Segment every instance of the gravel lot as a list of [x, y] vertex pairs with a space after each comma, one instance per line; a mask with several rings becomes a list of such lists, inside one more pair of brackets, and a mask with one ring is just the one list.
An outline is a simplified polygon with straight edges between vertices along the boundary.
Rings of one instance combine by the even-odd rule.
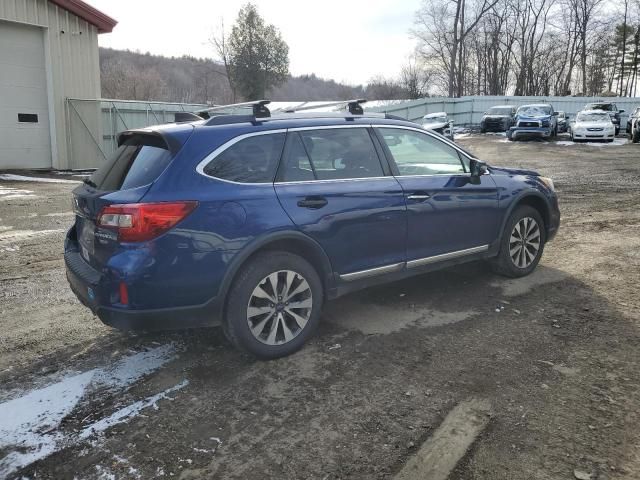
[[487, 424], [448, 479], [640, 479], [640, 296], [640, 147], [617, 138], [615, 145], [571, 144], [566, 137], [559, 142], [509, 142], [501, 135], [461, 135], [457, 141], [491, 164], [531, 168], [555, 179], [563, 216], [559, 236], [547, 246], [539, 269], [529, 277], [511, 281], [494, 275], [483, 263], [474, 263], [351, 294], [327, 305], [317, 337], [299, 353], [278, 361], [258, 362], [233, 351], [218, 329], [147, 335], [124, 334], [104, 326], [79, 304], [66, 285], [62, 257], [64, 232], [71, 222], [70, 193], [74, 183], [38, 183], [0, 180], [0, 478], [96, 478], [391, 479], [434, 433], [450, 411], [471, 398], [482, 402], [490, 412]]

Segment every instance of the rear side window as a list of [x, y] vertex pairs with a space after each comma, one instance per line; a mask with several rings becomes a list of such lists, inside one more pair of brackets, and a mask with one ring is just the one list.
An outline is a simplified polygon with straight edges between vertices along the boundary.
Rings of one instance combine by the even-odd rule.
[[383, 169], [367, 128], [348, 128], [342, 129], [310, 130], [292, 133], [291, 143], [281, 181], [322, 180], [346, 179], [378, 177], [384, 176]]
[[151, 135], [134, 135], [123, 142], [102, 167], [95, 171], [90, 179], [98, 189], [110, 191], [130, 189], [149, 184], [156, 180], [169, 164], [173, 156], [162, 139]]
[[232, 145], [217, 156], [203, 168], [203, 172], [207, 175], [229, 181], [245, 183], [272, 183], [281, 156], [285, 138], [285, 133], [270, 134], [256, 135], [243, 139]]

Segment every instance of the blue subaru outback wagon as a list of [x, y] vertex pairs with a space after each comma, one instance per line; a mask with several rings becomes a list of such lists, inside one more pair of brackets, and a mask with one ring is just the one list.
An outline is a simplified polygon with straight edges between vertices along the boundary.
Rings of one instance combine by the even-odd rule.
[[209, 119], [187, 118], [172, 124], [128, 131], [119, 135], [119, 146], [109, 161], [72, 192], [76, 219], [65, 240], [65, 261], [68, 280], [77, 297], [106, 324], [123, 329], [168, 329], [221, 324], [227, 337], [236, 347], [262, 358], [281, 357], [299, 349], [318, 326], [323, 303], [353, 290], [468, 261], [487, 258], [498, 273], [517, 278], [530, 273], [539, 262], [545, 244], [557, 233], [560, 215], [552, 181], [532, 171], [490, 167], [450, 141], [411, 122], [385, 115], [364, 113], [358, 101], [351, 102], [344, 114], [270, 113], [264, 101], [251, 103], [252, 115], [210, 113]]

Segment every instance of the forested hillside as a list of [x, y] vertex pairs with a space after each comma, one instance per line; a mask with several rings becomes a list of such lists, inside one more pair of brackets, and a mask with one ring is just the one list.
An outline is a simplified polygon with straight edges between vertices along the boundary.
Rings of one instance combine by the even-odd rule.
[[[224, 66], [207, 59], [201, 59], [185, 56], [178, 58], [173, 58], [105, 48], [100, 48], [100, 63], [103, 98], [167, 101], [191, 103], [229, 103], [234, 100], [226, 77]], [[366, 90], [361, 86], [350, 86], [319, 78], [312, 74], [300, 76], [291, 76], [281, 85], [273, 89], [267, 97], [273, 100], [336, 100], [363, 97]]]

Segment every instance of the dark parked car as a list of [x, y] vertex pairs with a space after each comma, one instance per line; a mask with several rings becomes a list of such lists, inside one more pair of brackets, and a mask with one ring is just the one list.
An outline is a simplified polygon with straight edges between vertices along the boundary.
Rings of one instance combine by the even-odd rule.
[[487, 258], [497, 272], [512, 277], [526, 276], [536, 268], [546, 244], [558, 231], [560, 214], [552, 180], [529, 170], [491, 167], [450, 141], [413, 123], [382, 114], [363, 114], [356, 102], [343, 114], [310, 114], [292, 113], [270, 116], [264, 102], [253, 104], [253, 115], [213, 115], [209, 119], [128, 131], [118, 136], [119, 147], [109, 161], [73, 192], [75, 222], [66, 237], [64, 255], [68, 280], [77, 297], [105, 323], [120, 328], [179, 328], [220, 324], [232, 344], [263, 359], [284, 356], [300, 348], [318, 325], [323, 302], [377, 283], [389, 282], [458, 263]]
[[595, 103], [590, 103], [585, 106], [583, 110], [600, 110], [608, 112], [615, 127], [615, 135], [618, 135], [620, 131], [621, 119], [621, 113], [626, 112], [623, 109], [619, 110], [616, 104], [611, 102], [597, 102]]
[[640, 118], [640, 107], [636, 107], [630, 115], [627, 121], [626, 128], [626, 132], [629, 134], [633, 133], [632, 132], [632, 124], [635, 119]]
[[516, 112], [515, 125], [510, 128], [507, 132], [507, 139], [514, 140], [521, 138], [528, 138], [535, 137], [548, 139], [556, 136], [558, 132], [557, 121], [557, 114], [551, 104], [533, 104], [531, 105], [524, 105], [519, 107]]
[[481, 119], [480, 124], [481, 133], [484, 133], [488, 131], [493, 132], [501, 132], [506, 131], [514, 124], [516, 111], [516, 106], [505, 105], [503, 106], [495, 106], [486, 111]]

